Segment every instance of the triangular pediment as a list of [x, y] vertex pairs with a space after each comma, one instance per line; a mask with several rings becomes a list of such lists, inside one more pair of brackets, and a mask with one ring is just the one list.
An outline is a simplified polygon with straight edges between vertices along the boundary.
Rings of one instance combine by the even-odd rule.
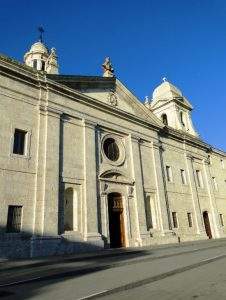
[[143, 119], [158, 127], [162, 127], [162, 122], [148, 109], [140, 102], [138, 98], [129, 91], [118, 79], [114, 78], [110, 78], [91, 76], [79, 76], [57, 75], [48, 75], [48, 77], [81, 93], [106, 104], [113, 109], [123, 111], [130, 114]]

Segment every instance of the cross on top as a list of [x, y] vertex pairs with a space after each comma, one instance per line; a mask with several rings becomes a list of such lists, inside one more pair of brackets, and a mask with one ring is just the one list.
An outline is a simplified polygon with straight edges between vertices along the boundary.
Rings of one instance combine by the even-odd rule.
[[39, 28], [38, 26], [39, 35], [39, 39], [42, 44], [43, 41], [43, 36], [44, 30], [42, 26], [40, 26]]

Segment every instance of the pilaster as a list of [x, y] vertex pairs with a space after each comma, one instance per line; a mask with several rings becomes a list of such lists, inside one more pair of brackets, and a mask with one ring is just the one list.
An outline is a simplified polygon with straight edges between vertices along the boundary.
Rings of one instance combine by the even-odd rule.
[[59, 198], [59, 160], [60, 138], [60, 121], [61, 113], [62, 112], [47, 108], [40, 108], [39, 120], [39, 124], [37, 156], [37, 166], [36, 189], [36, 202], [35, 213], [34, 234], [44, 236], [58, 236], [58, 220]]
[[158, 202], [157, 200], [158, 208], [157, 206], [159, 221], [159, 228], [162, 235], [165, 235], [169, 233], [172, 234], [172, 231], [170, 211], [167, 192], [166, 188], [165, 175], [162, 154], [163, 149], [160, 143], [152, 143], [152, 155], [154, 168], [155, 176], [156, 188], [157, 192], [157, 196]]
[[221, 227], [220, 227], [218, 211], [215, 197], [213, 189], [213, 185], [211, 176], [210, 172], [209, 163], [208, 159], [203, 159], [202, 164], [203, 162], [203, 167], [204, 171], [206, 184], [209, 197], [211, 212], [214, 230], [214, 237], [217, 238], [221, 237], [221, 233], [223, 237], [223, 232], [221, 232]]
[[101, 240], [101, 236], [99, 232], [98, 221], [98, 213], [100, 213], [98, 210], [99, 205], [98, 200], [97, 177], [97, 156], [96, 133], [96, 125], [94, 122], [83, 120], [84, 136], [84, 177], [85, 181], [84, 194], [84, 236], [87, 241], [92, 241], [92, 243], [96, 243], [99, 241], [103, 246], [103, 241]]
[[145, 208], [144, 189], [143, 178], [141, 161], [140, 146], [140, 141], [139, 137], [132, 135], [131, 136], [131, 140], [132, 170], [133, 168], [132, 173], [135, 180], [135, 194], [134, 201], [136, 202], [135, 204], [137, 208], [138, 218], [138, 223], [141, 241], [146, 239], [150, 235], [148, 231], [147, 230], [146, 219]]
[[204, 229], [202, 218], [202, 214], [197, 187], [195, 177], [195, 172], [193, 164], [194, 160], [194, 158], [190, 155], [185, 154], [185, 156], [188, 172], [188, 179], [190, 187], [191, 192], [192, 202], [194, 210], [194, 219], [196, 226], [196, 232], [199, 236], [200, 235], [206, 236]]

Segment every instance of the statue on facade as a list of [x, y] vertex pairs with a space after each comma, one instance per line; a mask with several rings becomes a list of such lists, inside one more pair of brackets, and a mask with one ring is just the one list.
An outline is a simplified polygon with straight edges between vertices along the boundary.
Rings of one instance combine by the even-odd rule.
[[110, 57], [106, 57], [104, 63], [102, 64], [103, 70], [103, 77], [114, 77], [114, 70], [110, 60]]

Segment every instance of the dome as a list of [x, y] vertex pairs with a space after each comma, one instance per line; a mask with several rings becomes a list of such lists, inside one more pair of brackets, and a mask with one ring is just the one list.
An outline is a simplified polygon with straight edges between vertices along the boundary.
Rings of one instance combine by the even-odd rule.
[[48, 51], [46, 47], [43, 43], [39, 42], [34, 43], [31, 47], [30, 52], [33, 52], [44, 53], [48, 54]]
[[158, 99], [171, 99], [175, 97], [183, 97], [182, 92], [177, 88], [173, 85], [167, 81], [165, 81], [156, 88], [155, 89], [153, 93], [153, 100]]

